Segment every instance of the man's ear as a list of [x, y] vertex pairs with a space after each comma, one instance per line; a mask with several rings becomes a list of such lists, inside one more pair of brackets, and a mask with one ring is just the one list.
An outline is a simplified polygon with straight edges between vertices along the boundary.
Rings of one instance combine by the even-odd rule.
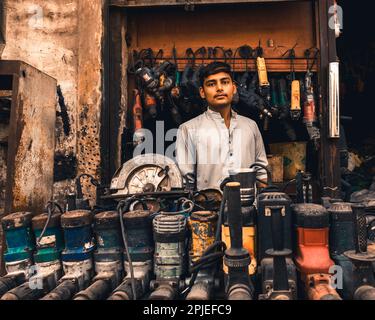
[[199, 90], [201, 98], [204, 99], [206, 98], [205, 95], [203, 87], [200, 87]]
[[233, 89], [233, 94], [236, 94], [237, 92], [237, 84], [236, 86], [235, 82], [233, 82], [234, 90]]

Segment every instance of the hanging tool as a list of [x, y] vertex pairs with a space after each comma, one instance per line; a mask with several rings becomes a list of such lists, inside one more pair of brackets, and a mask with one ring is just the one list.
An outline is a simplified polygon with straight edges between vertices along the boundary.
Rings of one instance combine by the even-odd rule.
[[145, 138], [143, 130], [143, 119], [142, 110], [141, 97], [139, 92], [136, 88], [133, 92], [134, 98], [134, 102], [132, 110], [133, 120], [134, 131], [133, 142], [134, 146], [136, 146], [143, 142]]
[[295, 57], [296, 59], [295, 49], [298, 44], [297, 42], [293, 47], [285, 52], [282, 56], [285, 56], [288, 52], [288, 56], [291, 62], [291, 100], [290, 111], [291, 119], [293, 120], [297, 120], [300, 118], [301, 112], [301, 108], [300, 81], [296, 80], [295, 69]]
[[272, 106], [271, 113], [277, 117], [286, 134], [290, 141], [296, 141], [297, 137], [294, 129], [292, 125], [288, 122], [289, 118], [289, 112], [287, 104], [286, 95], [286, 84], [284, 79], [281, 79], [278, 81], [274, 78], [270, 80], [271, 96], [271, 102]]
[[[317, 125], [316, 107], [315, 102], [314, 89], [312, 79], [313, 74], [312, 73], [312, 69], [317, 57], [318, 51], [320, 50], [316, 49], [314, 60], [311, 66], [307, 65], [307, 71], [305, 75], [304, 91], [305, 97], [303, 112], [304, 116], [303, 117], [303, 121], [306, 127], [310, 139], [314, 144], [315, 150], [319, 150], [320, 135], [320, 131]], [[307, 50], [306, 55], [307, 59], [310, 55], [310, 50]]]
[[[271, 97], [270, 84], [268, 78], [267, 69], [265, 60], [263, 56], [263, 50], [259, 39], [259, 44], [255, 51], [256, 53], [256, 60], [258, 80], [258, 87], [259, 93], [263, 100], [264, 100], [265, 108], [262, 113], [262, 116], [265, 116], [264, 123], [264, 130], [267, 131], [269, 126], [269, 118], [272, 118], [271, 107], [272, 109], [271, 102]], [[266, 110], [268, 112], [263, 112]]]

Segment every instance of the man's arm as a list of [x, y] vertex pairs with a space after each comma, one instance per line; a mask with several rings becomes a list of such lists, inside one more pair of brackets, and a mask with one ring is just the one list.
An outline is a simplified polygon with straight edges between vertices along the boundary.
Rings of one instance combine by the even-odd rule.
[[178, 130], [177, 134], [176, 147], [176, 160], [180, 170], [183, 176], [185, 176], [188, 174], [193, 174], [196, 180], [196, 150], [194, 142], [192, 136], [192, 131], [189, 135], [189, 129], [185, 125], [181, 125]]
[[[265, 166], [268, 166], [268, 162], [265, 150], [263, 139], [260, 132], [258, 127], [256, 123], [255, 126], [255, 141], [256, 151], [255, 162], [259, 163]], [[267, 181], [267, 175], [266, 170], [263, 169], [259, 170], [257, 174], [257, 178], [265, 182]]]

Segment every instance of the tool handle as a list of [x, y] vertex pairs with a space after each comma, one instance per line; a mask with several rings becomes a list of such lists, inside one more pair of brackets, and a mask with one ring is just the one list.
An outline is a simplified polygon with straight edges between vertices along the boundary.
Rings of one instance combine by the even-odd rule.
[[356, 253], [366, 253], [367, 251], [367, 227], [365, 213], [365, 206], [362, 204], [353, 204], [352, 207], [354, 223], [354, 241]]
[[228, 211], [228, 221], [230, 232], [231, 246], [232, 248], [241, 249], [242, 247], [242, 219], [241, 208], [240, 187], [240, 183], [234, 182], [230, 182], [224, 187], [226, 188]]
[[275, 251], [280, 251], [284, 249], [284, 238], [283, 231], [284, 227], [283, 226], [282, 211], [283, 207], [281, 206], [275, 206], [270, 208], [271, 210], [271, 223], [272, 237], [273, 247]]

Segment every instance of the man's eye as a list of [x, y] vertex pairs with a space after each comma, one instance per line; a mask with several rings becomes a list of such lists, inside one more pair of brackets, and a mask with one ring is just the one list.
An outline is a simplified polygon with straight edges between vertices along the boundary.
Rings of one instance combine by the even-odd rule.
[[209, 83], [206, 85], [210, 87], [214, 86], [214, 83]]
[[228, 85], [230, 83], [229, 80], [225, 80], [224, 82], [223, 80], [223, 84]]

